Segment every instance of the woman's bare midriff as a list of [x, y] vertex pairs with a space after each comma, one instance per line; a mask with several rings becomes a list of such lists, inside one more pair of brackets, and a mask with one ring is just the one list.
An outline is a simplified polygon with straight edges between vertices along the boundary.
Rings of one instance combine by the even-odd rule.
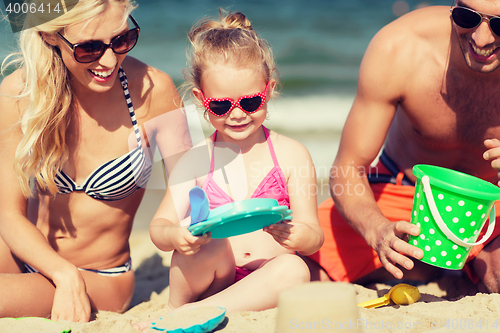
[[138, 190], [131, 196], [122, 200], [112, 202], [100, 201], [92, 198], [81, 192], [58, 195], [54, 198], [48, 195], [40, 193], [36, 199], [30, 200], [29, 211], [29, 218], [39, 228], [53, 248], [64, 258], [79, 268], [94, 269], [106, 269], [123, 265], [130, 257], [130, 251], [128, 241], [132, 227], [133, 219], [145, 190]]

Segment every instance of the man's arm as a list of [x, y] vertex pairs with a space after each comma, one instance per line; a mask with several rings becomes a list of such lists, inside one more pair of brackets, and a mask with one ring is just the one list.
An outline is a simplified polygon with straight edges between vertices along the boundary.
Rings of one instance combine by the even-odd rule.
[[[423, 252], [401, 240], [406, 234], [419, 235], [419, 229], [406, 221], [392, 222], [385, 218], [376, 203], [366, 176], [366, 171], [381, 149], [396, 111], [399, 102], [404, 98], [405, 90], [406, 68], [410, 65], [411, 59], [407, 59], [405, 45], [410, 44], [411, 35], [400, 36], [401, 22], [396, 21], [383, 29], [376, 35], [370, 44], [363, 59], [360, 69], [357, 94], [343, 130], [339, 151], [332, 167], [330, 178], [331, 194], [340, 213], [352, 227], [360, 233], [371, 247], [377, 252], [384, 267], [397, 278], [403, 278], [403, 272], [394, 265], [398, 264], [408, 269], [413, 268], [413, 263], [406, 255], [418, 258], [422, 258]], [[348, 192], [348, 188], [357, 190]]]

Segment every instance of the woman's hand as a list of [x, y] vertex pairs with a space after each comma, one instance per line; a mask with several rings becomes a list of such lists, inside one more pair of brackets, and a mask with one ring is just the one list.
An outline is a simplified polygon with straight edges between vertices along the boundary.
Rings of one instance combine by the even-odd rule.
[[54, 297], [51, 315], [51, 320], [57, 321], [62, 320], [77, 322], [87, 322], [90, 320], [91, 308], [89, 298], [86, 292], [86, 288], [84, 280], [79, 271], [75, 267], [75, 271], [68, 273], [59, 272], [55, 275], [53, 281], [56, 287]]
[[407, 243], [404, 239], [408, 235], [418, 236], [421, 230], [416, 226], [406, 221], [389, 222], [389, 221], [381, 225], [374, 230], [374, 234], [365, 238], [370, 246], [377, 252], [381, 262], [387, 271], [391, 273], [395, 277], [400, 280], [403, 276], [403, 272], [395, 265], [398, 264], [410, 271], [413, 267], [415, 263], [407, 257], [407, 255], [420, 260], [423, 256], [423, 251]]

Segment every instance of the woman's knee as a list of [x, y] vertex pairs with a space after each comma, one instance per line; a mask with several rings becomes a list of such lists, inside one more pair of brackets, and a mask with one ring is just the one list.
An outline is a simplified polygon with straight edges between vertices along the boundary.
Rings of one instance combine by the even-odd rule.
[[28, 274], [0, 274], [0, 301], [0, 318], [11, 317], [49, 317], [51, 313], [55, 289], [49, 280], [38, 273], [32, 273]]

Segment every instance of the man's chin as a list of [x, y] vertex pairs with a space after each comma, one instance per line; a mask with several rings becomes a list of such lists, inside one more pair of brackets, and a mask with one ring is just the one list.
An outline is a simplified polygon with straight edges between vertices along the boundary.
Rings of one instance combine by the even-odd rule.
[[493, 62], [487, 63], [483, 63], [478, 61], [474, 59], [472, 55], [468, 54], [465, 57], [465, 61], [468, 67], [472, 70], [479, 73], [483, 73], [485, 74], [490, 73], [496, 70], [500, 67], [500, 63], [498, 59], [494, 60]]

